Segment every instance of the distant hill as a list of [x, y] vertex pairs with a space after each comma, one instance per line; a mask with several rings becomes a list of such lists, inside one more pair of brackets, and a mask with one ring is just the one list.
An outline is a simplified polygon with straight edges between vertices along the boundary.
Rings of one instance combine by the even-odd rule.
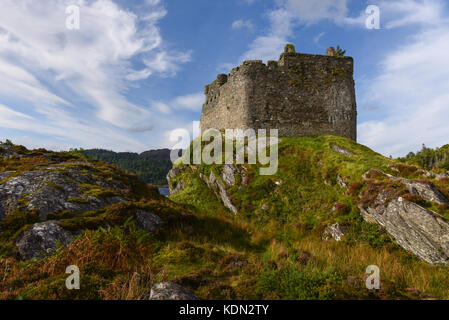
[[170, 159], [170, 154], [171, 150], [167, 149], [153, 150], [147, 151], [140, 154], [136, 153], [124, 152], [117, 153], [117, 152], [100, 149], [91, 149], [82, 151], [85, 155], [117, 166], [123, 170], [125, 170], [135, 174], [143, 181], [155, 185], [162, 186], [167, 185], [166, 176], [168, 172], [172, 167], [172, 163]]

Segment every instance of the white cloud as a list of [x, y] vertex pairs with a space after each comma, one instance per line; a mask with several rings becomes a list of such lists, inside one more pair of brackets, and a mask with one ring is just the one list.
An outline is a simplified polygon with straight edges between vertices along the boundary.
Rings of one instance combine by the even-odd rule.
[[152, 101], [150, 104], [153, 109], [158, 111], [161, 113], [166, 115], [171, 114], [173, 109], [177, 110], [190, 111], [195, 111], [193, 112], [201, 111], [203, 105], [205, 101], [205, 95], [201, 92], [197, 92], [199, 93], [190, 94], [179, 96], [171, 100], [170, 102], [166, 103], [159, 101]]
[[[24, 130], [59, 134], [67, 139], [71, 133], [72, 138], [82, 142], [101, 141], [112, 141], [108, 138], [100, 137], [101, 134], [108, 134], [116, 139], [133, 147], [143, 145], [121, 133], [119, 128], [126, 129], [146, 119], [150, 120], [151, 114], [147, 108], [128, 101], [125, 94], [131, 83], [145, 79], [156, 72], [165, 76], [175, 75], [180, 64], [190, 61], [190, 52], [174, 53], [165, 49], [157, 24], [167, 13], [158, 0], [146, 0], [141, 11], [135, 13], [121, 8], [111, 0], [51, 0], [43, 1], [13, 0], [2, 0], [2, 8], [0, 12], [0, 102], [8, 101], [9, 109], [16, 109], [15, 105], [20, 105], [22, 114], [39, 114], [38, 119], [46, 126], [21, 122], [18, 126]], [[68, 30], [65, 25], [66, 13], [65, 9], [67, 4], [74, 4], [80, 6], [81, 30]], [[4, 121], [1, 126], [12, 128], [12, 123]], [[144, 68], [135, 69], [133, 64], [144, 65]], [[83, 129], [83, 133], [77, 134], [74, 131]]]
[[259, 36], [251, 43], [248, 51], [243, 54], [241, 60], [257, 59], [261, 59], [265, 61], [274, 59], [277, 60], [285, 45], [288, 41], [288, 37], [292, 34], [292, 18], [290, 13], [284, 9], [280, 9], [269, 12], [268, 16], [270, 23], [270, 29], [267, 35]]
[[198, 93], [181, 96], [174, 99], [171, 103], [172, 106], [177, 109], [186, 109], [192, 111], [200, 111], [205, 101], [205, 97], [203, 92], [198, 92]]
[[0, 105], [0, 123], [3, 122], [10, 121], [14, 121], [20, 118], [23, 119], [31, 119], [31, 117], [30, 116], [13, 110], [1, 104]]
[[185, 63], [190, 62], [191, 58], [191, 51], [186, 52], [170, 53], [163, 51], [151, 55], [143, 60], [149, 71], [153, 71], [161, 73], [170, 76], [176, 74], [179, 68], [179, 65]]
[[137, 125], [127, 129], [131, 132], [141, 133], [151, 131], [154, 129], [154, 125], [148, 124], [146, 125]]
[[[325, 20], [331, 21], [337, 25], [342, 25], [355, 26], [365, 28], [365, 23], [367, 16], [364, 9], [356, 16], [350, 16], [350, 11], [348, 5], [350, 0], [285, 0], [283, 1], [275, 1], [279, 6], [275, 9], [268, 12], [269, 24], [269, 30], [264, 34], [257, 37], [250, 45], [248, 51], [244, 53], [242, 59], [263, 59], [264, 61], [277, 58], [293, 32], [294, 27], [298, 25], [304, 25], [309, 26]], [[445, 4], [443, 0], [372, 0], [370, 3], [378, 5], [381, 11], [381, 25], [386, 25], [386, 28], [394, 28], [402, 26], [414, 24], [429, 25], [438, 25], [443, 21], [442, 14], [444, 11]], [[319, 41], [319, 36], [315, 41]]]
[[379, 2], [379, 6], [384, 17], [387, 20], [386, 27], [388, 29], [410, 25], [414, 24], [431, 25], [437, 25], [441, 23], [445, 5], [443, 1], [439, 0], [407, 0], [387, 1], [383, 0]]
[[348, 0], [322, 0], [318, 1], [314, 0], [288, 0], [286, 3], [286, 10], [291, 13], [291, 15], [301, 23], [306, 24], [313, 24], [325, 19], [332, 20], [336, 22], [340, 21], [347, 17], [348, 13]]
[[165, 114], [170, 114], [171, 112], [171, 111], [170, 107], [166, 104], [161, 102], [156, 101], [151, 103], [152, 107], [160, 112], [164, 113]]
[[323, 32], [319, 33], [315, 38], [314, 36], [314, 43], [318, 44], [320, 39], [325, 35], [325, 32]]
[[254, 29], [254, 26], [251, 20], [237, 20], [232, 23], [232, 29], [237, 30], [246, 28], [247, 29], [251, 31]]
[[365, 98], [367, 103], [382, 106], [382, 112], [387, 115], [382, 119], [364, 122], [358, 126], [359, 136], [359, 141], [387, 155], [404, 155], [410, 151], [416, 150], [424, 143], [430, 146], [440, 146], [448, 143], [449, 131], [448, 121], [449, 115], [449, 68], [447, 56], [449, 49], [449, 29], [446, 24], [438, 28], [424, 31], [408, 41], [410, 43], [403, 46], [386, 55], [382, 63], [382, 72], [369, 86], [368, 92]]

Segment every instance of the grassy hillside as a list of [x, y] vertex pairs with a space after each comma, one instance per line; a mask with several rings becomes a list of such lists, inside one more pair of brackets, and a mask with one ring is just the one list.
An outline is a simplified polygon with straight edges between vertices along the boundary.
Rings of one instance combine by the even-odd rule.
[[[282, 138], [279, 148], [279, 170], [275, 176], [259, 176], [259, 165], [245, 165], [246, 178], [236, 177], [237, 183], [227, 191], [239, 212], [235, 215], [229, 211], [200, 177], [200, 173], [207, 176], [214, 171], [218, 177], [222, 166], [189, 166], [173, 180], [174, 184], [182, 180], [185, 188], [168, 199], [153, 192], [140, 192], [148, 187], [132, 189], [129, 201], [86, 213], [63, 212], [54, 214], [53, 218], [65, 220], [65, 227], [82, 231], [68, 247], [60, 246], [54, 255], [22, 262], [12, 255], [4, 255], [0, 261], [0, 298], [8, 299], [138, 299], [158, 281], [173, 281], [191, 290], [202, 299], [364, 299], [449, 298], [449, 275], [447, 267], [427, 264], [393, 243], [391, 238], [379, 227], [363, 221], [355, 205], [361, 201], [368, 201], [373, 186], [362, 182], [362, 174], [372, 168], [407, 177], [417, 177], [417, 168], [386, 158], [361, 145], [347, 139], [333, 136]], [[62, 153], [49, 158], [59, 162], [88, 162], [106, 177], [114, 179], [123, 175], [130, 181], [137, 181], [133, 177], [99, 161], [89, 160], [76, 153]], [[16, 146], [17, 151], [31, 153], [32, 158], [1, 158], [0, 172], [8, 170], [37, 170], [43, 155], [36, 151], [25, 151]], [[136, 207], [156, 213], [164, 222], [164, 226], [153, 234], [136, 228], [132, 212]], [[65, 268], [73, 263], [81, 269], [81, 290], [68, 291], [65, 287]], [[380, 291], [368, 291], [365, 286], [366, 268], [370, 265], [380, 266], [382, 287]], [[321, 240], [325, 227], [336, 222], [347, 228], [348, 232], [341, 242]], [[348, 157], [332, 150], [332, 144], [345, 148], [355, 154]], [[449, 196], [449, 181], [434, 183]], [[447, 208], [433, 208], [442, 214], [448, 216]], [[18, 219], [25, 228], [29, 222]], [[346, 183], [348, 187], [341, 187], [337, 181]]]
[[[237, 184], [228, 190], [232, 202], [239, 210], [235, 216], [222, 206], [220, 201], [199, 177], [199, 173], [220, 175], [221, 166], [199, 166], [188, 169], [177, 179], [183, 180], [186, 185], [181, 192], [170, 197], [173, 201], [187, 206], [199, 215], [211, 217], [225, 217], [233, 225], [237, 225], [249, 235], [245, 239], [251, 243], [235, 253], [248, 262], [233, 278], [230, 291], [232, 297], [256, 297], [289, 299], [330, 298], [420, 298], [430, 297], [449, 298], [449, 276], [447, 267], [433, 266], [421, 261], [395, 244], [387, 233], [378, 226], [364, 222], [356, 206], [359, 202], [368, 201], [376, 185], [368, 185], [362, 182], [362, 174], [373, 168], [380, 169], [385, 172], [410, 178], [420, 178], [416, 167], [408, 166], [382, 156], [365, 147], [347, 139], [333, 136], [282, 138], [279, 148], [279, 170], [275, 176], [259, 176], [259, 165], [247, 165], [248, 182], [244, 185]], [[321, 237], [325, 227], [339, 221], [349, 231], [342, 242], [325, 242]], [[366, 267], [370, 265], [378, 265], [381, 271], [382, 289], [378, 292], [365, 290]], [[340, 146], [352, 152], [354, 156], [345, 156], [332, 150], [331, 145]], [[449, 196], [449, 181], [434, 182]], [[207, 287], [200, 284], [199, 291], [208, 297], [212, 297]], [[444, 216], [449, 217], [447, 208], [432, 208]], [[229, 279], [218, 279], [217, 285], [229, 285]], [[348, 188], [342, 188], [337, 182], [337, 178], [347, 182]], [[251, 285], [254, 295], [250, 295], [244, 290]]]

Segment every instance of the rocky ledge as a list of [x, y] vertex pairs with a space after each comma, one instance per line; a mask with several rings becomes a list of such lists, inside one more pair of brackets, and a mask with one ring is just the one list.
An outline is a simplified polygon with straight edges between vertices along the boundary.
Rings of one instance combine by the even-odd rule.
[[[380, 190], [374, 200], [366, 204], [359, 204], [358, 207], [363, 217], [367, 222], [376, 223], [383, 227], [394, 238], [396, 243], [425, 261], [434, 264], [445, 264], [449, 263], [449, 222], [437, 213], [405, 198], [392, 189], [385, 188]], [[417, 199], [425, 200], [437, 204], [447, 204], [448, 200], [444, 196], [432, 183], [419, 181], [414, 181], [403, 178], [395, 177], [378, 170], [371, 170], [364, 175], [365, 181], [369, 180], [369, 176], [373, 174], [382, 175], [389, 181], [401, 183], [407, 190], [411, 194], [417, 196]]]
[[11, 253], [24, 260], [39, 258], [52, 253], [58, 245], [67, 246], [84, 228], [82, 221], [86, 221], [86, 227], [106, 227], [118, 222], [123, 222], [132, 216], [135, 220], [136, 227], [154, 233], [164, 224], [162, 219], [150, 210], [140, 208], [136, 201], [143, 197], [160, 199], [157, 189], [139, 181], [135, 176], [124, 173], [117, 168], [103, 163], [85, 158], [79, 154], [55, 153], [44, 150], [29, 151], [23, 147], [4, 145], [0, 145], [0, 237], [2, 250]]

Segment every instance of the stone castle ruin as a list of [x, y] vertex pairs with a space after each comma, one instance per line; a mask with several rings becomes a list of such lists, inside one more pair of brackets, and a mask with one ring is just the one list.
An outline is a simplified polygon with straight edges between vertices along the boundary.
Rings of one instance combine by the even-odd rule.
[[232, 69], [229, 75], [219, 74], [216, 80], [205, 87], [206, 101], [202, 108], [201, 127], [202, 131], [212, 128], [220, 130], [225, 129], [279, 129], [279, 136], [296, 136], [330, 134], [339, 135], [356, 141], [356, 127], [357, 119], [356, 102], [353, 75], [353, 61], [352, 57], [338, 56], [333, 48], [328, 49], [326, 55], [315, 55], [298, 53], [294, 52], [293, 46], [287, 46], [285, 51], [280, 57], [279, 61], [270, 61], [266, 64], [258, 60], [244, 62], [238, 67]]

